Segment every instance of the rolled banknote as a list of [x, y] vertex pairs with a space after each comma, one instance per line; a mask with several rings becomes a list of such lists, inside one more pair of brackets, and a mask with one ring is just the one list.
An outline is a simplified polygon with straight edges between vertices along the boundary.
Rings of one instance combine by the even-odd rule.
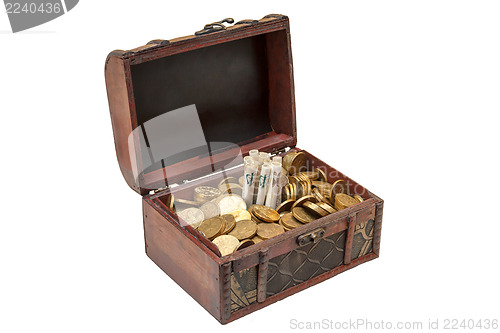
[[265, 198], [267, 193], [269, 180], [271, 173], [272, 168], [270, 163], [264, 162], [261, 168], [259, 179], [258, 191], [257, 193], [256, 204], [261, 205], [265, 204]]
[[248, 159], [250, 160], [245, 161], [244, 168], [244, 181], [242, 193], [243, 198], [248, 207], [253, 204], [254, 198], [254, 180], [258, 175], [258, 164], [252, 159]]
[[265, 206], [270, 208], [275, 209], [277, 205], [278, 193], [280, 193], [281, 186], [280, 185], [280, 179], [282, 172], [281, 173], [282, 165], [278, 162], [272, 162], [271, 165], [272, 169], [271, 174], [269, 181], [267, 194], [266, 197]]

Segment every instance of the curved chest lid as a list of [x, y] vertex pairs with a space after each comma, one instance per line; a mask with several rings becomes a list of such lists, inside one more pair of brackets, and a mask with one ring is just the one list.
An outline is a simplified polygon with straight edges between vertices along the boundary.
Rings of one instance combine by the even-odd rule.
[[168, 41], [155, 40], [146, 45], [130, 51], [114, 51], [107, 57], [105, 74], [117, 156], [121, 170], [128, 184], [136, 191], [141, 194], [185, 180], [193, 179], [240, 163], [249, 150], [254, 149], [270, 152], [296, 144], [296, 133], [292, 62], [288, 17], [279, 15], [270, 15], [258, 21], [244, 21], [222, 30], [198, 36], [193, 35]]

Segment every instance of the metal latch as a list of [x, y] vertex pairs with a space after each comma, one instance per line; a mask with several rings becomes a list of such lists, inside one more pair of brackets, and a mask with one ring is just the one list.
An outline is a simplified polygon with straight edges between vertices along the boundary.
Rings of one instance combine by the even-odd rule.
[[302, 235], [297, 238], [297, 241], [300, 246], [302, 246], [313, 242], [314, 243], [318, 242], [324, 235], [326, 231], [322, 228], [320, 228], [315, 230], [308, 233]]
[[202, 30], [195, 32], [195, 36], [203, 35], [207, 34], [224, 30], [226, 30], [226, 26], [222, 23], [226, 23], [233, 24], [235, 19], [231, 18], [227, 18], [220, 21], [208, 24], [206, 24]]

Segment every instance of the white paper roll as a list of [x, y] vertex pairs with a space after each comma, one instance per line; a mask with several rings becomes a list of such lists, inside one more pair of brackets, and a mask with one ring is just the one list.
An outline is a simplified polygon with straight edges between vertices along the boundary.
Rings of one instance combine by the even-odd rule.
[[257, 149], [254, 149], [249, 151], [249, 156], [256, 161], [258, 160], [259, 152]]
[[271, 162], [270, 155], [270, 154], [265, 152], [261, 152], [259, 153], [259, 157], [263, 162], [263, 163], [267, 162], [269, 163]]
[[278, 195], [281, 191], [280, 181], [281, 173], [282, 168], [280, 162], [271, 162], [272, 170], [270, 180], [268, 187], [268, 192], [267, 192], [265, 205], [270, 208], [275, 209], [277, 205]]
[[253, 204], [254, 198], [254, 180], [258, 174], [258, 168], [256, 163], [251, 158], [248, 163], [247, 161], [244, 166], [244, 181], [242, 193], [242, 196], [246, 203], [248, 207]]
[[261, 168], [257, 195], [256, 204], [263, 205], [265, 201], [265, 199], [267, 192], [269, 180], [271, 173], [272, 168], [270, 163], [264, 163]]

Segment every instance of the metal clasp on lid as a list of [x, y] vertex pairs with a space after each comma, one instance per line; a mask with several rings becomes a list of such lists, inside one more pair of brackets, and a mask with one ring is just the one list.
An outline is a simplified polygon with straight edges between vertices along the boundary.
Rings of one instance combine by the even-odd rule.
[[226, 18], [220, 21], [208, 24], [206, 24], [202, 30], [195, 32], [196, 37], [197, 36], [207, 34], [223, 30], [226, 30], [226, 26], [222, 24], [225, 23], [233, 24], [235, 19], [231, 18]]

